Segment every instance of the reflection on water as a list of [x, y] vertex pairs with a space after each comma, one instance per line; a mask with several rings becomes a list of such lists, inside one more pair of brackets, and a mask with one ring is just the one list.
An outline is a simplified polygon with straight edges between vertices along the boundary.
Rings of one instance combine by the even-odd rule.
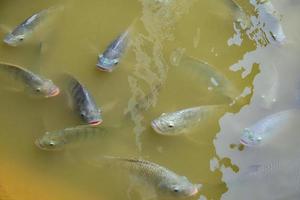
[[[228, 190], [222, 197], [222, 199], [261, 199], [299, 199], [299, 175], [298, 152], [297, 147], [298, 141], [299, 115], [294, 115], [278, 127], [270, 131], [270, 137], [259, 146], [238, 148], [238, 141], [244, 128], [251, 126], [261, 119], [274, 113], [284, 110], [294, 108], [299, 108], [299, 79], [298, 75], [299, 51], [298, 47], [299, 43], [299, 38], [296, 34], [299, 29], [297, 22], [298, 16], [294, 13], [299, 8], [299, 4], [292, 1], [272, 1], [273, 6], [268, 1], [267, 8], [262, 4], [250, 1], [255, 6], [258, 15], [252, 19], [252, 23], [259, 21], [256, 25], [259, 31], [249, 36], [257, 42], [258, 49], [246, 53], [243, 58], [229, 68], [234, 71], [243, 70], [242, 77], [247, 77], [252, 70], [254, 66], [258, 64], [260, 72], [256, 77], [253, 83], [253, 96], [249, 105], [242, 108], [240, 112], [236, 114], [227, 114], [221, 118], [220, 123], [221, 129], [214, 142], [216, 147], [217, 154], [221, 157], [230, 158], [233, 164], [239, 167], [238, 171], [218, 165], [217, 168], [223, 172], [223, 181], [227, 183]], [[266, 22], [267, 17], [270, 13], [274, 13], [274, 17]], [[279, 19], [278, 17], [282, 18], [281, 25], [275, 25]], [[268, 9], [268, 13], [263, 11]]]
[[[257, 199], [274, 199], [280, 186], [285, 190], [276, 198], [295, 197], [300, 193], [295, 189], [299, 180], [297, 174], [296, 138], [297, 123], [292, 123], [283, 134], [263, 146], [256, 148], [243, 147], [238, 143], [242, 130], [265, 116], [280, 110], [298, 106], [299, 91], [297, 73], [298, 38], [294, 24], [298, 16], [296, 11], [299, 6], [296, 1], [274, 2], [231, 0], [224, 1], [132, 0], [125, 2], [120, 0], [83, 2], [78, 0], [32, 1], [15, 1], [1, 0], [0, 26], [12, 28], [31, 15], [51, 6], [63, 6], [64, 10], [48, 28], [56, 27], [45, 37], [33, 37], [33, 42], [15, 47], [10, 47], [2, 43], [0, 47], [0, 61], [23, 66], [52, 80], [61, 88], [65, 84], [60, 75], [67, 72], [75, 77], [87, 87], [102, 111], [105, 134], [93, 134], [92, 139], [76, 140], [76, 145], [66, 145], [58, 151], [44, 151], [35, 146], [34, 141], [48, 131], [62, 130], [84, 124], [69, 107], [65, 93], [50, 99], [32, 99], [19, 92], [1, 90], [0, 115], [1, 124], [0, 145], [0, 178], [0, 199], [55, 199], [59, 200], [78, 199], [147, 199], [146, 190], [127, 195], [133, 183], [127, 175], [101, 166], [90, 166], [87, 161], [93, 157], [102, 157], [106, 155], [125, 157], [137, 157], [154, 162], [185, 176], [193, 183], [201, 183], [202, 187], [198, 194], [188, 199], [236, 199], [240, 196], [249, 197], [256, 190]], [[157, 134], [150, 126], [151, 121], [162, 114], [204, 105], [227, 105], [226, 109], [213, 113], [205, 122], [188, 131], [188, 135], [170, 137]], [[101, 72], [96, 69], [97, 57], [116, 37], [130, 28], [130, 35], [127, 49], [115, 70], [111, 73]], [[284, 176], [293, 183], [281, 181]], [[0, 35], [2, 39], [7, 32], [3, 30]], [[160, 196], [156, 199], [166, 199]]]

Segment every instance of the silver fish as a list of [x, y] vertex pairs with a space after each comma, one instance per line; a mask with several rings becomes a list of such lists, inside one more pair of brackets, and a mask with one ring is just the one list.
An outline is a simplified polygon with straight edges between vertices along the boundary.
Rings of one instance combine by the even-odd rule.
[[[158, 191], [162, 193], [177, 197], [188, 197], [197, 194], [202, 184], [193, 184], [184, 176], [177, 175], [176, 173], [164, 167], [152, 162], [146, 160], [131, 158], [126, 158], [106, 156], [100, 160], [100, 162], [106, 162], [114, 166], [118, 166], [124, 169], [129, 171], [131, 175], [133, 175], [151, 185]], [[94, 162], [99, 162], [99, 159]]]
[[31, 16], [24, 21], [20, 24], [12, 31], [6, 35], [3, 42], [11, 46], [18, 46], [31, 36], [36, 29], [46, 20], [50, 13], [54, 11], [63, 9], [63, 7], [52, 7], [48, 9], [45, 9]]
[[82, 118], [89, 124], [94, 126], [98, 125], [102, 123], [102, 118], [100, 109], [97, 106], [94, 100], [91, 95], [88, 91], [78, 80], [73, 77], [67, 74], [66, 79], [68, 79], [68, 87], [67, 92], [69, 95], [72, 102], [73, 107], [77, 110]]
[[153, 120], [151, 123], [152, 128], [158, 133], [164, 135], [168, 135], [173, 136], [182, 134], [186, 133], [194, 127], [198, 125], [203, 120], [207, 118], [218, 110], [222, 108], [223, 108], [223, 106], [215, 105], [211, 105], [207, 106], [202, 106], [189, 108], [169, 113], [164, 113], [159, 117]]
[[127, 46], [129, 34], [129, 31], [127, 31], [122, 34], [109, 45], [103, 53], [104, 54], [99, 55], [98, 59], [97, 68], [103, 71], [112, 72], [115, 67], [119, 62], [120, 58], [122, 55], [124, 51]]
[[242, 135], [240, 139], [240, 143], [246, 146], [255, 146], [261, 144], [264, 140], [281, 127], [286, 123], [287, 123], [292, 116], [297, 113], [300, 114], [300, 112], [296, 110], [283, 110], [285, 111], [278, 112], [268, 116], [260, 120], [248, 128], [245, 128], [242, 133]]
[[97, 134], [106, 132], [106, 130], [102, 128], [93, 126], [85, 125], [81, 126], [74, 127], [68, 128], [66, 128], [62, 130], [46, 132], [45, 134], [35, 140], [35, 142], [36, 146], [43, 150], [52, 151], [54, 151], [63, 150], [67, 144], [80, 140], [84, 140]]
[[25, 86], [25, 90], [32, 95], [36, 96], [51, 97], [57, 96], [60, 92], [59, 88], [55, 85], [53, 83], [51, 80], [43, 78], [40, 76], [32, 72], [27, 69], [12, 64], [4, 63], [0, 63], [0, 68], [1, 72], [3, 72], [7, 73], [15, 79], [19, 81]]

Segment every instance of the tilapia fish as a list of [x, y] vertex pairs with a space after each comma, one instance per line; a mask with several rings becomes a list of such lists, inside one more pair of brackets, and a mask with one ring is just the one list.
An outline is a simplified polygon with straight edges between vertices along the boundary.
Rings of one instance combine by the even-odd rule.
[[20, 24], [12, 31], [5, 36], [4, 41], [7, 44], [11, 46], [17, 46], [19, 45], [29, 38], [38, 27], [45, 22], [45, 21], [53, 11], [57, 11], [63, 9], [62, 5], [61, 7], [53, 7], [46, 9], [34, 14], [25, 20]]
[[254, 124], [248, 128], [245, 128], [242, 133], [242, 135], [240, 139], [240, 143], [247, 146], [255, 146], [260, 144], [264, 142], [269, 136], [273, 135], [273, 133], [278, 132], [279, 129], [285, 124], [290, 121], [291, 117], [295, 116], [296, 115], [300, 116], [300, 114], [299, 110], [295, 109], [290, 109], [292, 110], [286, 110], [275, 113], [265, 117]]
[[129, 171], [130, 175], [136, 176], [138, 178], [144, 181], [154, 187], [158, 192], [168, 194], [177, 197], [188, 197], [197, 194], [201, 186], [200, 184], [193, 184], [184, 176], [177, 175], [176, 173], [164, 167], [152, 162], [145, 160], [130, 158], [113, 157], [109, 156], [102, 157], [104, 158], [93, 160], [91, 164], [105, 163], [113, 166], [117, 166], [121, 168]]
[[112, 72], [115, 67], [118, 63], [124, 51], [127, 46], [129, 34], [129, 31], [127, 31], [122, 34], [109, 45], [103, 53], [104, 54], [99, 55], [98, 59], [97, 68], [103, 71]]
[[102, 123], [102, 119], [100, 110], [89, 92], [80, 82], [73, 77], [69, 75], [65, 75], [68, 83], [67, 92], [69, 94], [71, 101], [72, 107], [76, 109], [85, 122], [86, 121], [89, 124], [94, 126], [98, 125]]
[[[239, 92], [233, 82], [226, 77], [226, 75], [225, 75], [212, 66], [205, 62], [192, 57], [186, 56], [184, 56], [180, 61], [178, 67], [177, 65], [174, 69], [178, 71], [181, 75], [185, 77], [189, 80], [195, 82], [195, 84], [204, 85], [202, 84], [207, 84], [208, 89], [212, 91], [217, 92], [233, 100], [238, 96], [239, 96]], [[203, 80], [203, 82], [200, 81]]]
[[198, 125], [202, 122], [202, 120], [206, 119], [210, 116], [211, 116], [217, 111], [223, 108], [225, 108], [225, 106], [215, 105], [210, 105], [206, 106], [202, 106], [189, 108], [173, 112], [168, 113], [164, 113], [160, 116], [152, 121], [151, 125], [154, 130], [158, 133], [164, 135], [168, 135], [173, 136], [182, 134], [186, 133], [194, 127]]
[[85, 140], [91, 137], [92, 138], [95, 134], [104, 133], [107, 131], [103, 128], [92, 126], [86, 125], [82, 125], [84, 126], [80, 126], [62, 129], [63, 130], [51, 131], [47, 132], [43, 135], [35, 140], [35, 142], [36, 146], [43, 150], [52, 151], [59, 150], [63, 150], [67, 144], [68, 144], [79, 141], [80, 140]]
[[0, 74], [11, 77], [14, 81], [22, 82], [20, 83], [24, 86], [26, 93], [27, 91], [30, 95], [48, 97], [52, 97], [58, 95], [60, 92], [59, 88], [50, 80], [42, 77], [32, 72], [27, 69], [12, 64], [4, 63], [0, 63]]

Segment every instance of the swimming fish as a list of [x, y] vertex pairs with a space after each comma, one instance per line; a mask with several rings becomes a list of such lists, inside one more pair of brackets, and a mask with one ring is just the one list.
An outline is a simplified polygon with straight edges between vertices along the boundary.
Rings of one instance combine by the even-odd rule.
[[67, 74], [66, 79], [68, 79], [68, 83], [67, 93], [69, 94], [72, 106], [77, 110], [82, 118], [89, 124], [94, 126], [98, 125], [102, 123], [102, 118], [100, 109], [97, 106], [94, 100], [88, 90], [77, 80], [73, 77]]
[[152, 121], [151, 124], [152, 128], [158, 133], [164, 135], [174, 136], [186, 133], [194, 127], [198, 125], [202, 122], [202, 120], [206, 119], [222, 107], [223, 106], [215, 105], [210, 105], [206, 106], [202, 106], [189, 108], [173, 112], [168, 113], [164, 113], [160, 116]]
[[181, 75], [182, 76], [186, 77], [187, 79], [195, 81], [195, 83], [204, 84], [202, 83], [203, 82], [199, 83], [203, 79], [206, 85], [207, 83], [208, 89], [208, 90], [215, 91], [222, 94], [223, 95], [230, 98], [230, 100], [234, 100], [236, 98], [235, 97], [239, 96], [239, 92], [233, 82], [228, 79], [224, 74], [220, 72], [212, 66], [205, 62], [192, 57], [187, 56], [183, 56], [178, 66], [174, 69], [178, 71]]
[[115, 67], [119, 62], [120, 58], [122, 55], [128, 43], [129, 31], [127, 31], [123, 33], [109, 45], [103, 53], [104, 54], [99, 55], [98, 59], [97, 68], [103, 71], [110, 72], [112, 72]]
[[284, 110], [265, 117], [254, 124], [248, 128], [245, 128], [242, 133], [242, 135], [240, 139], [240, 143], [246, 146], [255, 146], [260, 144], [269, 136], [276, 131], [286, 123], [287, 123], [292, 116], [298, 112], [295, 110]]
[[[197, 194], [202, 184], [193, 184], [184, 176], [177, 175], [176, 173], [164, 167], [152, 162], [146, 160], [131, 158], [126, 158], [106, 156], [99, 161], [101, 162], [106, 162], [114, 166], [118, 166], [122, 169], [128, 170], [131, 175], [135, 176], [139, 179], [144, 181], [154, 187], [158, 191], [164, 194], [168, 194], [175, 197], [189, 197]], [[95, 160], [98, 164], [99, 160]]]
[[13, 46], [17, 46], [24, 42], [26, 40], [30, 38], [30, 37], [39, 26], [44, 23], [44, 21], [48, 18], [49, 14], [53, 12], [54, 11], [63, 9], [63, 7], [50, 7], [52, 8], [45, 9], [37, 13], [36, 13], [28, 18], [20, 24], [12, 31], [5, 36], [3, 41], [8, 45]]
[[43, 135], [35, 140], [35, 142], [36, 146], [43, 150], [52, 151], [57, 150], [63, 150], [66, 145], [73, 142], [80, 140], [84, 140], [101, 132], [105, 132], [105, 129], [98, 127], [86, 125], [82, 125], [84, 126], [80, 126], [62, 129], [63, 130], [52, 131], [48, 131]]
[[25, 86], [25, 91], [26, 91], [32, 95], [36, 96], [51, 97], [57, 96], [60, 92], [59, 88], [50, 80], [42, 77], [32, 72], [27, 69], [12, 64], [4, 63], [0, 63], [0, 69], [1, 73], [4, 72], [6, 76], [6, 73], [15, 80], [17, 80], [22, 83], [23, 86]]

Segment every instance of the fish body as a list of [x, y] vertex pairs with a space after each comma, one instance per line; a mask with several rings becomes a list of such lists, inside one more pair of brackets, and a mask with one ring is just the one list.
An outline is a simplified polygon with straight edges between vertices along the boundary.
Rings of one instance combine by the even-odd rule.
[[99, 127], [92, 126], [86, 125], [82, 125], [84, 126], [79, 126], [75, 127], [67, 128], [60, 130], [47, 132], [43, 135], [35, 140], [35, 142], [36, 146], [43, 150], [52, 151], [54, 151], [63, 150], [66, 145], [67, 144], [80, 140], [84, 140], [102, 131], [102, 133], [104, 129], [99, 129]]
[[[7, 45], [13, 46], [17, 46], [19, 45], [29, 38], [33, 33], [47, 18], [51, 12], [58, 9], [58, 7], [51, 7], [53, 8], [45, 9], [43, 10], [37, 13], [36, 13], [29, 17], [20, 24], [12, 31], [5, 36], [4, 41]], [[60, 10], [63, 7], [59, 7]]]
[[129, 34], [129, 32], [127, 31], [122, 34], [110, 44], [109, 45], [103, 53], [104, 54], [99, 55], [98, 59], [97, 68], [103, 71], [112, 72], [114, 68], [118, 63], [124, 51], [127, 46]]
[[12, 64], [4, 63], [0, 63], [0, 68], [1, 72], [7, 73], [9, 77], [10, 76], [19, 81], [25, 86], [25, 90], [31, 94], [35, 96], [51, 97], [56, 96], [60, 93], [60, 91], [58, 87], [50, 80], [42, 77], [32, 72], [27, 69]]
[[67, 76], [68, 82], [68, 87], [67, 91], [71, 99], [72, 104], [75, 109], [77, 110], [80, 115], [88, 124], [96, 126], [102, 123], [102, 119], [100, 110], [97, 106], [94, 100], [89, 92], [78, 80], [71, 76]]
[[133, 175], [145, 181], [152, 186], [157, 190], [161, 192], [169, 194], [173, 196], [182, 197], [187, 197], [195, 195], [198, 191], [201, 185], [193, 184], [184, 176], [177, 175], [176, 173], [164, 167], [152, 162], [140, 159], [131, 158], [111, 157], [104, 157], [105, 162], [109, 162], [113, 165], [116, 165], [120, 167], [129, 171], [131, 175]]
[[164, 135], [168, 135], [173, 136], [182, 134], [186, 133], [192, 128], [198, 125], [203, 120], [207, 118], [211, 115], [216, 111], [222, 107], [223, 106], [214, 105], [210, 105], [208, 106], [202, 106], [189, 108], [173, 112], [168, 113], [164, 113], [159, 117], [153, 120], [151, 124], [152, 128], [158, 133]]
[[240, 143], [246, 146], [255, 146], [261, 144], [268, 136], [272, 135], [273, 132], [277, 130], [281, 127], [287, 122], [289, 121], [293, 114], [297, 112], [296, 110], [283, 110], [285, 111], [278, 112], [270, 115], [260, 120], [248, 128], [245, 128], [242, 133], [242, 135], [240, 139]]

